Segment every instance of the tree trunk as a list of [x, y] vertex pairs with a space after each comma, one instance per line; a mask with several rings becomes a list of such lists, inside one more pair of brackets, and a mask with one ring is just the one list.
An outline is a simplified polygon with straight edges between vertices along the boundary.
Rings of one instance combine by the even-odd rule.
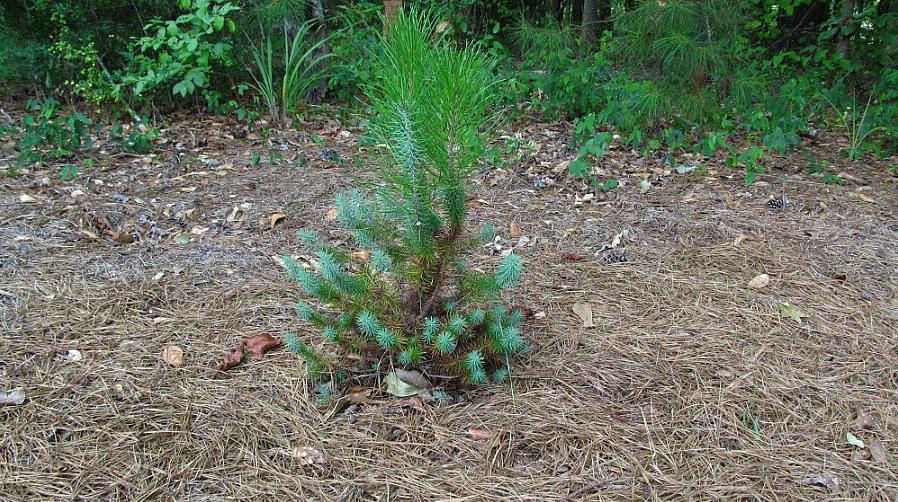
[[578, 25], [582, 22], [583, 6], [583, 0], [572, 0], [572, 4], [571, 25]]
[[[844, 26], [852, 22], [851, 18], [854, 10], [854, 0], [842, 0], [841, 13], [841, 25]], [[848, 59], [850, 55], [849, 37], [841, 34], [840, 33], [838, 41], [838, 49], [844, 58]]]
[[[312, 44], [318, 43], [321, 40], [325, 39], [328, 35], [324, 8], [321, 0], [312, 0], [312, 13], [317, 22], [317, 28], [313, 35]], [[320, 101], [324, 99], [327, 88], [327, 83], [325, 79], [321, 79], [309, 92], [310, 98], [316, 101]], [[331, 53], [330, 48], [328, 43], [324, 42], [319, 47], [315, 56], [323, 56]], [[322, 65], [327, 63], [318, 63]]]
[[595, 40], [595, 33], [597, 17], [597, 9], [596, 0], [583, 0], [582, 7], [582, 17], [581, 36], [583, 41], [587, 46], [591, 46]]

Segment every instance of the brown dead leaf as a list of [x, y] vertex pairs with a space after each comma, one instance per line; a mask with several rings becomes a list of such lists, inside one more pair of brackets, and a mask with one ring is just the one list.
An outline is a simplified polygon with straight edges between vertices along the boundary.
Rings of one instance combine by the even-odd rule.
[[113, 232], [111, 236], [114, 241], [124, 244], [130, 244], [135, 241], [133, 236], [130, 232], [122, 231]]
[[869, 449], [871, 455], [873, 460], [878, 463], [887, 464], [888, 462], [888, 456], [887, 452], [885, 448], [879, 439], [873, 439], [870, 444]]
[[515, 222], [511, 222], [510, 225], [509, 232], [511, 237], [515, 238], [520, 236], [521, 234], [521, 230], [519, 225]]
[[573, 312], [579, 316], [582, 321], [584, 327], [594, 327], [595, 325], [593, 322], [593, 313], [591, 304], [585, 303], [575, 303], [572, 307]]
[[275, 212], [270, 215], [269, 220], [269, 229], [273, 229], [278, 223], [286, 218], [285, 214], [281, 212]]
[[347, 392], [347, 396], [350, 402], [356, 404], [369, 403], [374, 402], [369, 398], [373, 391], [372, 389], [364, 386], [352, 386]]
[[351, 253], [352, 257], [362, 262], [366, 263], [370, 261], [370, 252], [366, 250], [358, 250], [360, 251], [355, 251]]
[[865, 449], [863, 450], [859, 450], [855, 451], [852, 455], [852, 462], [856, 463], [869, 461], [871, 458], [871, 452]]
[[470, 428], [468, 431], [468, 435], [475, 440], [488, 440], [492, 438], [494, 434], [491, 430], [475, 428]]
[[176, 368], [180, 367], [183, 363], [184, 353], [180, 347], [172, 345], [166, 345], [161, 354], [162, 359], [171, 366]]
[[394, 370], [397, 377], [406, 383], [414, 387], [421, 389], [429, 389], [433, 387], [431, 383], [421, 372], [414, 370], [406, 370], [399, 368]]
[[338, 215], [338, 211], [336, 208], [332, 208], [326, 212], [325, 215], [325, 220], [330, 221], [332, 221], [336, 219]]
[[532, 308], [525, 306], [515, 304], [517, 305], [512, 305], [507, 309], [509, 314], [513, 313], [515, 311], [519, 311], [523, 314], [524, 318], [529, 319], [536, 317], [537, 312]]
[[569, 262], [580, 262], [586, 260], [586, 256], [568, 252], [566, 252], [561, 254], [562, 259]]
[[240, 343], [228, 349], [225, 353], [223, 360], [216, 366], [216, 370], [223, 372], [228, 370], [236, 366], [242, 361], [244, 354], [243, 350], [244, 344]]
[[243, 344], [251, 356], [258, 359], [262, 357], [264, 353], [272, 349], [281, 345], [281, 341], [275, 338], [268, 333], [262, 333], [245, 338]]
[[412, 396], [401, 398], [393, 402], [388, 405], [392, 408], [411, 408], [415, 410], [420, 412], [424, 412], [425, 408], [424, 401], [421, 396]]

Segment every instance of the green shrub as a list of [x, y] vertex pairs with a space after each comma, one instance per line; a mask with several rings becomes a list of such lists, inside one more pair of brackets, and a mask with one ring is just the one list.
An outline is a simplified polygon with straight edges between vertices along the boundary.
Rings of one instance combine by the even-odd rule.
[[17, 143], [17, 148], [20, 152], [19, 159], [19, 165], [36, 162], [41, 162], [47, 158], [56, 160], [73, 158], [82, 147], [91, 145], [90, 128], [95, 127], [95, 123], [77, 111], [66, 116], [59, 114], [58, 107], [59, 103], [51, 98], [40, 104], [33, 100], [29, 101], [27, 105], [28, 110], [36, 113], [25, 115], [22, 120], [21, 138]]
[[527, 84], [522, 90], [532, 95], [534, 104], [550, 117], [564, 116], [575, 117], [603, 108], [608, 100], [606, 89], [603, 84], [611, 75], [611, 65], [603, 50], [584, 55], [579, 54], [578, 42], [571, 27], [558, 24], [553, 18], [546, 18], [540, 25], [524, 20], [513, 32], [513, 40], [524, 56], [516, 78]]
[[233, 66], [231, 55], [232, 45], [220, 36], [225, 31], [232, 32], [237, 28], [230, 15], [240, 9], [234, 3], [217, 0], [181, 0], [181, 4], [190, 8], [189, 12], [173, 20], [152, 19], [144, 30], [150, 34], [136, 41], [136, 52], [132, 57], [130, 67], [125, 70], [122, 81], [129, 86], [135, 96], [150, 94], [160, 88], [170, 89], [171, 93], [183, 97], [191, 96], [199, 90], [206, 94], [217, 67]]
[[[496, 83], [491, 60], [473, 49], [454, 50], [437, 39], [436, 26], [427, 15], [413, 11], [399, 15], [382, 39], [383, 49], [375, 59], [376, 77], [365, 91], [374, 113], [370, 119], [370, 131], [374, 144], [386, 145], [382, 160], [374, 170], [376, 180], [368, 191], [355, 190], [337, 197], [338, 220], [351, 231], [361, 252], [351, 253], [324, 243], [313, 231], [305, 230], [300, 233], [307, 250], [317, 258], [309, 270], [290, 258], [284, 258], [290, 274], [307, 294], [327, 307], [318, 311], [304, 301], [297, 304], [298, 315], [321, 331], [323, 338], [339, 347], [341, 355], [355, 354], [370, 363], [386, 359], [390, 364], [434, 369], [459, 375], [471, 383], [483, 383], [491, 378], [500, 380], [508, 374], [512, 356], [526, 349], [519, 330], [523, 313], [509, 310], [503, 303], [501, 292], [519, 282], [523, 265], [516, 254], [507, 255], [493, 273], [482, 273], [465, 265], [464, 254], [478, 243], [493, 239], [489, 228], [472, 237], [467, 227], [467, 181], [485, 150], [487, 137], [496, 119], [489, 111]], [[291, 335], [288, 345], [305, 358], [314, 377], [333, 363]]]
[[332, 20], [334, 25], [342, 27], [330, 37], [330, 46], [332, 57], [328, 63], [328, 92], [338, 100], [349, 101], [359, 95], [363, 87], [369, 84], [374, 77], [373, 60], [371, 56], [376, 53], [379, 38], [383, 25], [380, 15], [383, 5], [364, 1], [347, 5], [337, 6]]

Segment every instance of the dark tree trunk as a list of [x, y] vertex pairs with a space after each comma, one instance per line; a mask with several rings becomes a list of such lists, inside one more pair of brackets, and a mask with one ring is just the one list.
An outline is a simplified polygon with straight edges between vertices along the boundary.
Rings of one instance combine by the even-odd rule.
[[[841, 11], [841, 24], [844, 26], [852, 22], [851, 16], [852, 17], [854, 9], [854, 0], [842, 0]], [[838, 49], [844, 58], [848, 59], [850, 55], [850, 41], [848, 36], [840, 34], [838, 41]]]
[[583, 16], [583, 0], [572, 0], [572, 5], [571, 24], [576, 25], [581, 24]]
[[[321, 0], [312, 0], [312, 14], [317, 22], [317, 28], [313, 34], [312, 45], [326, 38], [328, 34], [326, 22], [325, 11]], [[320, 101], [324, 99], [327, 85], [327, 81], [323, 79], [318, 82], [314, 88], [309, 91], [310, 98], [316, 101]], [[316, 56], [323, 56], [330, 53], [329, 43], [325, 42], [318, 49]]]
[[597, 10], [596, 0], [583, 0], [582, 7], [582, 17], [581, 36], [585, 44], [588, 46], [594, 43], [595, 39], [595, 35]]

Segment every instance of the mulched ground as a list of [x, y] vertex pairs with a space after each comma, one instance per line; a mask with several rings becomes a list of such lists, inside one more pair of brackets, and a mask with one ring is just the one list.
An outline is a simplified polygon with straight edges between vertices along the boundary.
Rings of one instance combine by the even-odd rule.
[[[610, 152], [601, 168], [626, 182], [612, 193], [589, 198], [584, 185], [563, 175], [570, 127], [559, 124], [521, 124], [499, 142], [506, 162], [472, 181], [472, 219], [496, 223], [502, 250], [513, 246], [525, 258], [527, 274], [509, 301], [535, 309], [523, 332], [534, 348], [510, 383], [452, 392], [448, 401], [410, 407], [377, 389], [368, 404], [317, 406], [301, 360], [280, 348], [219, 375], [212, 371], [225, 349], [249, 334], [292, 330], [319, 345], [320, 341], [292, 312], [301, 291], [287, 279], [275, 256], [302, 253], [294, 231], [308, 226], [335, 240], [347, 238], [327, 215], [336, 193], [351, 186], [355, 166], [368, 164], [372, 152], [357, 143], [360, 130], [325, 118], [270, 137], [228, 120], [183, 117], [167, 128], [152, 155], [131, 155], [100, 141], [95, 165], [73, 180], [60, 181], [55, 166], [0, 180], [0, 392], [22, 387], [25, 403], [0, 406], [0, 497], [4, 500], [521, 500], [898, 500], [898, 180], [886, 172], [895, 159], [848, 162], [837, 155], [839, 138], [805, 144], [847, 178], [844, 186], [824, 185], [799, 154], [778, 159], [756, 185], [744, 186], [740, 173], [713, 161], [681, 156], [681, 164], [704, 168], [680, 175], [658, 160], [618, 149]], [[184, 366], [172, 369], [159, 355], [167, 344], [184, 349]], [[806, 315], [800, 323], [779, 314], [778, 304], [787, 300]], [[486, 266], [498, 263], [497, 249], [477, 249], [473, 261]], [[578, 303], [591, 305], [595, 327], [587, 327], [571, 308]], [[761, 272], [770, 276], [770, 285], [754, 290], [746, 284]], [[305, 465], [298, 451], [320, 453], [324, 462]], [[0, 154], [0, 166], [16, 159], [7, 144]], [[848, 443], [848, 432], [865, 444], [863, 448]]]

